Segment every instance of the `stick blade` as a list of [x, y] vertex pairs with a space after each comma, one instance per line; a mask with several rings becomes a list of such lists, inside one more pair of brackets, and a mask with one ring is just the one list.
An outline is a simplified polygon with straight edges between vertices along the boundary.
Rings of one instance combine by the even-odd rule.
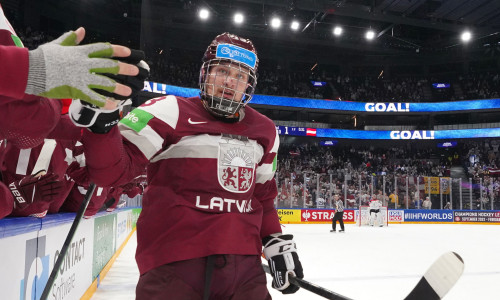
[[406, 300], [419, 300], [423, 299], [430, 300], [438, 300], [443, 298], [455, 284], [459, 279], [463, 273], [464, 269], [464, 261], [456, 252], [447, 252], [438, 258], [430, 267], [415, 287], [405, 299]]

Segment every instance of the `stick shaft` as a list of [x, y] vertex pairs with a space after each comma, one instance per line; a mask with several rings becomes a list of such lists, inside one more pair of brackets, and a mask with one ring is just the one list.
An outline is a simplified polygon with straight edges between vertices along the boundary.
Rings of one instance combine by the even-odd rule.
[[[290, 275], [289, 276], [290, 283], [302, 288], [327, 299], [336, 300], [352, 300], [352, 299], [334, 292], [300, 278]], [[266, 273], [271, 274], [269, 266], [262, 264], [263, 268]]]
[[64, 260], [66, 254], [80, 222], [85, 212], [89, 202], [95, 190], [96, 186], [94, 183], [91, 183], [88, 189], [83, 201], [70, 229], [59, 255], [57, 259], [51, 272], [50, 276], [41, 296], [40, 300], [46, 300], [51, 289], [55, 281], [58, 272]]

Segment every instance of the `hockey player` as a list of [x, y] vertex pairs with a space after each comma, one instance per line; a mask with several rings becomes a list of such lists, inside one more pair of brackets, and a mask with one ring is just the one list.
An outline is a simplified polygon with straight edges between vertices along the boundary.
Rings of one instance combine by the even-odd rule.
[[[15, 145], [19, 143], [12, 143], [6, 142], [8, 146], [0, 150], [3, 156], [1, 168], [3, 181], [11, 187], [17, 188], [10, 183], [20, 182], [28, 195], [33, 190], [35, 194], [45, 190], [47, 191], [46, 195], [42, 201], [29, 201], [23, 205], [15, 205], [12, 211], [12, 203], [2, 210], [10, 209], [12, 212], [11, 216], [30, 216], [43, 217], [47, 213], [57, 213], [71, 190], [74, 182], [66, 175], [69, 164], [74, 160], [78, 160], [83, 154], [83, 146], [77, 147], [80, 142], [82, 129], [74, 125], [67, 115], [61, 115], [56, 127], [48, 136], [51, 139], [44, 139], [41, 144], [32, 148], [21, 149]], [[50, 184], [41, 188], [40, 184], [49, 182], [41, 180], [49, 175], [53, 175], [53, 187], [57, 186], [58, 190], [57, 193], [48, 191]], [[41, 177], [39, 181], [33, 181], [29, 174], [37, 173], [43, 169], [47, 174]], [[24, 187], [29, 181], [38, 186], [30, 187]], [[76, 150], [81, 147], [81, 156]], [[64, 106], [63, 109], [59, 114], [64, 113]]]
[[[94, 182], [102, 186], [116, 186], [130, 181], [147, 167], [148, 187], [144, 192], [143, 209], [137, 224], [138, 244], [136, 258], [141, 275], [136, 290], [136, 299], [270, 299], [261, 262], [262, 245], [274, 278], [272, 286], [284, 293], [294, 293], [299, 288], [289, 283], [289, 273], [302, 278], [303, 273], [292, 234], [282, 234], [278, 216], [273, 204], [277, 191], [274, 177], [279, 139], [273, 122], [245, 104], [251, 100], [255, 89], [258, 60], [252, 41], [225, 32], [214, 39], [205, 52], [200, 73], [200, 97], [186, 98], [169, 96], [151, 99], [130, 113], [115, 127], [105, 134], [97, 134], [84, 130], [83, 141], [88, 169]], [[79, 119], [77, 115], [74, 120], [78, 125]]]
[[[51, 204], [63, 201], [71, 188], [68, 181], [63, 178], [68, 165], [65, 160], [70, 142], [66, 143], [59, 141], [46, 139], [42, 144], [35, 147], [27, 149], [20, 149], [11, 144], [5, 151], [4, 163], [1, 167], [2, 177], [3, 182], [8, 186], [14, 196], [20, 193], [24, 194], [21, 199], [15, 197], [15, 201], [2, 210], [11, 209], [10, 216], [22, 217], [27, 216], [44, 217], [47, 213]], [[46, 164], [40, 164], [44, 167], [37, 169], [40, 161], [46, 161]], [[29, 175], [31, 174], [39, 174], [39, 176]]]
[[114, 187], [110, 189], [108, 196], [105, 203], [110, 205], [106, 206], [106, 211], [110, 212], [114, 211], [117, 207], [119, 208], [124, 206], [128, 203], [125, 199], [121, 199], [121, 195], [126, 195], [130, 199], [132, 199], [139, 195], [142, 195], [145, 188], [143, 185], [142, 181], [146, 179], [146, 174], [135, 177], [133, 181], [127, 184], [118, 187]]
[[[88, 185], [84, 186], [80, 185], [76, 183], [73, 187], [65, 201], [61, 207], [61, 211], [72, 212], [77, 212], [80, 208], [88, 189]], [[109, 188], [97, 187], [91, 197], [90, 201], [84, 214], [82, 218], [88, 219], [94, 216], [101, 208], [105, 202], [108, 196]]]
[[377, 220], [377, 224], [381, 227], [383, 226], [382, 221], [382, 215], [380, 212], [380, 208], [382, 207], [382, 203], [381, 202], [378, 198], [374, 197], [373, 197], [369, 204], [370, 212], [370, 220], [369, 222], [370, 226], [374, 226], [375, 217]]
[[[51, 209], [56, 209], [62, 212], [78, 212], [84, 199], [84, 197], [90, 184], [87, 170], [85, 166], [85, 157], [83, 153], [83, 146], [78, 142], [72, 152], [73, 160], [68, 167], [64, 176], [71, 181], [72, 185], [66, 194], [63, 202], [59, 203], [57, 207], [51, 207]], [[99, 211], [106, 199], [108, 194], [109, 188], [97, 187], [91, 197], [83, 217], [88, 219], [93, 216]]]

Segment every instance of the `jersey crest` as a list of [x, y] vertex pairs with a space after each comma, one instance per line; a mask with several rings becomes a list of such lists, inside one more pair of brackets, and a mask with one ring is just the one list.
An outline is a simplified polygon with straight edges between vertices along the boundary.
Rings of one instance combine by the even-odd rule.
[[245, 137], [234, 135], [223, 134], [219, 142], [218, 167], [218, 179], [221, 186], [226, 190], [237, 193], [245, 193], [252, 187], [255, 173], [254, 149], [247, 137]]

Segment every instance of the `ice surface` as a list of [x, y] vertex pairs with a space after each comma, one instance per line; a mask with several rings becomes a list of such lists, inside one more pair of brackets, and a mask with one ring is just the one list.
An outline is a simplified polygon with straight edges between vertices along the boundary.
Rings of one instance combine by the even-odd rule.
[[[500, 226], [496, 225], [411, 224], [391, 225], [385, 228], [373, 227], [359, 227], [350, 224], [346, 225], [346, 233], [330, 233], [331, 226], [327, 224], [290, 224], [283, 227], [284, 232], [294, 234], [300, 258], [304, 267], [305, 279], [331, 290], [356, 300], [393, 299], [403, 299], [429, 267], [440, 255], [448, 251], [454, 251], [461, 255], [465, 262], [465, 271], [462, 277], [444, 299], [448, 300], [471, 299], [499, 299], [500, 267]], [[136, 244], [136, 238], [134, 234], [95, 293], [92, 299], [135, 299], [135, 287], [139, 275], [134, 259]], [[295, 300], [300, 299], [325, 299], [302, 289], [292, 295], [284, 295], [270, 288], [273, 299]], [[270, 276], [267, 281], [270, 287]]]

